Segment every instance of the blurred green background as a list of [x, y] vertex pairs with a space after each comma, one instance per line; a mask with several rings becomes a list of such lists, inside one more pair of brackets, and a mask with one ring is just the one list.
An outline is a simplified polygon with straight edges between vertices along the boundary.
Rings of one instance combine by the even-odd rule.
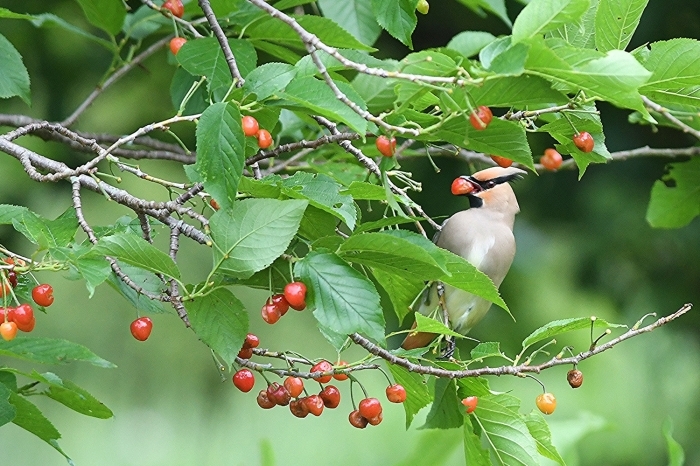
[[[136, 342], [127, 329], [136, 310], [104, 284], [90, 300], [83, 284], [45, 273], [38, 278], [53, 283], [57, 300], [46, 315], [40, 315], [34, 335], [66, 338], [81, 343], [119, 366], [111, 371], [78, 364], [35, 369], [53, 371], [85, 388], [112, 409], [116, 417], [107, 421], [83, 417], [47, 399], [34, 400], [62, 433], [61, 447], [80, 465], [210, 465], [293, 464], [383, 465], [464, 464], [459, 431], [404, 430], [403, 408], [385, 403], [385, 422], [361, 432], [348, 424], [349, 403], [346, 382], [339, 384], [344, 397], [341, 407], [318, 418], [295, 419], [286, 409], [259, 410], [254, 392], [240, 393], [217, 372], [207, 348], [172, 315], [156, 315], [153, 334], [147, 342]], [[664, 173], [665, 160], [641, 159], [590, 168], [579, 182], [575, 171], [529, 176], [515, 185], [522, 212], [516, 222], [518, 254], [501, 290], [518, 322], [495, 308], [471, 335], [483, 341], [499, 340], [506, 351], [514, 355], [523, 336], [552, 319], [594, 315], [630, 326], [646, 313], [669, 314], [688, 301], [700, 305], [700, 221], [676, 231], [652, 230], [644, 220], [651, 184]], [[585, 384], [577, 391], [567, 387], [564, 367], [546, 371], [540, 378], [558, 398], [558, 409], [549, 419], [555, 442], [570, 465], [634, 465], [667, 463], [661, 425], [668, 419], [673, 421], [675, 438], [685, 447], [688, 465], [700, 464], [700, 397], [699, 314], [695, 311], [664, 328], [634, 339], [584, 363]], [[110, 59], [103, 50], [73, 34], [56, 29], [36, 29], [22, 21], [0, 20], [0, 31], [20, 50], [32, 79], [32, 108], [15, 99], [0, 101], [0, 113], [19, 113], [50, 120], [62, 120], [86, 97], [108, 67]], [[78, 121], [78, 129], [124, 134], [173, 114], [168, 91], [174, 65], [164, 49], [104, 94]], [[251, 330], [261, 337], [263, 347], [293, 349], [311, 357], [335, 358], [334, 350], [320, 337], [310, 312], [290, 313], [279, 325], [267, 326], [257, 316], [266, 294], [241, 288], [237, 293], [251, 311]], [[52, 219], [70, 206], [70, 185], [30, 183], [16, 160], [0, 153], [0, 203], [22, 204]], [[478, 17], [456, 2], [433, 0], [429, 16], [420, 18], [414, 41], [416, 49], [443, 45], [460, 30], [507, 32], [498, 19]], [[700, 38], [700, 2], [651, 0], [631, 46], [674, 37]], [[625, 112], [604, 105], [600, 106], [610, 151], [644, 146], [681, 147], [697, 142], [679, 132], [627, 125]], [[436, 174], [424, 160], [403, 163], [425, 186], [416, 199], [435, 217], [448, 215], [465, 206], [445, 193], [452, 179], [469, 168], [455, 159], [437, 159], [442, 173]], [[53, 449], [15, 425], [0, 428], [0, 465], [61, 465], [66, 463]], [[27, 13], [51, 12], [82, 28], [89, 28], [76, 1], [0, 1], [0, 6]], [[185, 242], [180, 258], [186, 279], [201, 280], [210, 265], [210, 250]], [[491, 380], [492, 387], [523, 398], [523, 412], [531, 410], [540, 387], [532, 380], [502, 378]], [[92, 224], [106, 224], [128, 212], [89, 192], [84, 197], [86, 216]], [[23, 145], [74, 164], [86, 159], [54, 145], [25, 137]], [[141, 167], [165, 178], [183, 179], [177, 164], [144, 162]], [[124, 176], [123, 188], [164, 200], [168, 193]], [[9, 228], [1, 227], [0, 243], [24, 253], [31, 247]], [[371, 393], [383, 399], [384, 381], [380, 374], [364, 373], [359, 376]], [[377, 45], [382, 55], [400, 57], [408, 51], [384, 35]], [[588, 346], [587, 331], [559, 341], [582, 349]], [[535, 154], [553, 143], [545, 139], [532, 139]], [[193, 126], [175, 128], [191, 145]], [[0, 357], [0, 362], [28, 370], [33, 367]], [[363, 353], [353, 348], [342, 358], [354, 361]], [[512, 18], [522, 5], [509, 1]]]

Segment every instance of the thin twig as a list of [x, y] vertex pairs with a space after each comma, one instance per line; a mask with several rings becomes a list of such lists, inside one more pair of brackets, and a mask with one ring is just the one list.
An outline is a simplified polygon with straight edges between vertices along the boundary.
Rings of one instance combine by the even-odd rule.
[[235, 86], [240, 88], [244, 85], [245, 81], [239, 71], [236, 60], [228, 43], [228, 41], [220, 25], [219, 25], [214, 12], [208, 0], [198, 0], [199, 5], [202, 10], [203, 11], [212, 30], [219, 43], [230, 71]]

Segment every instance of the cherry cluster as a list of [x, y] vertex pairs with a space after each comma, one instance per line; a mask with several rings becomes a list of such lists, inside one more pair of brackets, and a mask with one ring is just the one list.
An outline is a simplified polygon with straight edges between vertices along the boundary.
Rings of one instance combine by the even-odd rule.
[[268, 299], [261, 309], [261, 313], [263, 320], [269, 324], [275, 324], [280, 318], [286, 314], [290, 307], [298, 311], [303, 311], [306, 307], [306, 298], [307, 286], [302, 282], [297, 281], [286, 284], [283, 294], [274, 294]]
[[[289, 406], [290, 411], [295, 417], [304, 418], [311, 414], [319, 417], [325, 409], [334, 409], [338, 407], [341, 401], [341, 393], [337, 386], [328, 384], [331, 380], [344, 381], [351, 377], [346, 373], [337, 371], [349, 367], [346, 361], [338, 361], [335, 367], [327, 360], [322, 360], [312, 365], [310, 372], [336, 372], [332, 374], [318, 376], [313, 378], [320, 386], [319, 394], [309, 394], [302, 378], [291, 375], [285, 378], [282, 384], [275, 382], [270, 383], [265, 377], [268, 384], [266, 389], [260, 390], [256, 399], [259, 406], [264, 409], [270, 409], [276, 406]], [[359, 406], [350, 413], [349, 421], [354, 427], [364, 428], [368, 425], [378, 425], [383, 419], [381, 402], [377, 399], [369, 397], [360, 401]], [[253, 389], [255, 382], [255, 376], [249, 368], [242, 368], [233, 375], [232, 382], [241, 391], [245, 393], [249, 392]], [[256, 335], [249, 333], [246, 337], [238, 356], [243, 359], [249, 359], [254, 355], [253, 349], [258, 347], [260, 342]], [[387, 399], [394, 403], [403, 403], [406, 399], [406, 390], [400, 384], [392, 384], [386, 388]]]
[[[17, 304], [17, 307], [0, 307], [0, 313], [2, 317], [2, 321], [0, 324], [0, 335], [4, 340], [9, 341], [14, 340], [19, 329], [24, 332], [31, 332], [35, 328], [36, 320], [32, 306], [28, 303], [20, 304], [12, 290], [18, 286], [18, 278], [14, 266], [24, 267], [26, 264], [18, 258], [16, 263], [14, 258], [4, 258], [4, 262], [13, 266], [7, 272], [3, 272], [1, 276], [0, 294], [0, 298], [6, 302], [8, 298], [14, 299]], [[52, 285], [47, 284], [39, 284], [32, 289], [32, 299], [38, 305], [44, 307], [50, 306], [54, 301]]]

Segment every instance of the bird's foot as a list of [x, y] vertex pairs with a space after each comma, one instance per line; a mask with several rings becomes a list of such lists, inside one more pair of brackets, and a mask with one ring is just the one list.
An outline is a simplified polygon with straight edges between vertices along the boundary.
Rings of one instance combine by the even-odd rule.
[[454, 338], [450, 337], [445, 339], [446, 345], [438, 359], [445, 360], [452, 360], [456, 348], [456, 344]]

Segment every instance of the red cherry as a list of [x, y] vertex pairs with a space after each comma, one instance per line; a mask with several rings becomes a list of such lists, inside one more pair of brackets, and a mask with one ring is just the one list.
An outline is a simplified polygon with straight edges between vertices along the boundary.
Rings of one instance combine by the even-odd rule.
[[144, 341], [148, 339], [151, 333], [153, 325], [152, 320], [148, 317], [141, 317], [131, 322], [130, 329], [132, 334], [134, 338], [140, 341]]
[[28, 304], [25, 303], [15, 308], [12, 308], [8, 314], [8, 319], [16, 323], [20, 327], [25, 327], [31, 324], [32, 320], [34, 320], [34, 313], [32, 307]]
[[544, 155], [540, 159], [540, 163], [545, 169], [550, 170], [557, 170], [561, 165], [563, 160], [561, 154], [552, 148], [549, 148], [544, 151]]
[[467, 408], [465, 413], [469, 414], [473, 412], [476, 408], [478, 403], [478, 397], [474, 396], [470, 396], [465, 398], [460, 402]]
[[51, 285], [47, 284], [40, 284], [33, 288], [32, 293], [32, 297], [36, 304], [41, 306], [46, 307], [50, 306], [54, 301], [53, 293], [53, 289]]
[[324, 401], [320, 396], [316, 395], [311, 395], [303, 399], [305, 405], [309, 412], [315, 416], [320, 416], [323, 411], [324, 407]]
[[349, 416], [349, 420], [350, 424], [357, 428], [362, 429], [366, 427], [368, 423], [367, 419], [362, 416], [358, 410], [353, 410]]
[[175, 17], [182, 18], [184, 11], [184, 6], [181, 0], [167, 0], [161, 7], [169, 10]]
[[256, 400], [259, 406], [264, 409], [269, 409], [273, 408], [276, 404], [274, 401], [270, 400], [268, 394], [266, 390], [261, 390], [258, 395]]
[[504, 168], [508, 168], [512, 165], [513, 161], [507, 158], [495, 155], [491, 155], [491, 159], [499, 166]]
[[382, 408], [381, 404], [379, 400], [375, 398], [367, 398], [360, 401], [359, 406], [359, 411], [362, 416], [369, 420], [375, 418], [382, 413]]
[[220, 206], [218, 202], [213, 198], [212, 197], [209, 201], [209, 205], [216, 211], [220, 210]]
[[289, 308], [289, 304], [285, 298], [283, 294], [274, 294], [269, 300], [276, 306], [279, 311], [281, 316], [284, 316], [287, 312]]
[[8, 273], [8, 280], [13, 288], [16, 288], [18, 284], [16, 272], [14, 270], [10, 270]]
[[259, 342], [260, 342], [259, 338], [254, 334], [250, 333], [248, 333], [243, 344], [243, 348], [255, 348], [259, 346]]
[[387, 136], [381, 135], [376, 140], [376, 146], [379, 151], [383, 156], [387, 157], [391, 157], [394, 155], [396, 147], [396, 140], [393, 136], [390, 140]]
[[463, 177], [457, 177], [453, 182], [451, 186], [451, 193], [456, 196], [469, 194], [474, 191], [474, 185], [470, 181]]
[[36, 318], [34, 316], [31, 321], [29, 323], [20, 325], [21, 324], [17, 324], [17, 328], [22, 331], [27, 333], [32, 331], [35, 327], [36, 322]]
[[485, 106], [479, 106], [470, 116], [470, 122], [473, 127], [477, 130], [485, 130], [492, 120], [493, 115], [489, 107]]
[[[337, 373], [333, 375], [333, 378], [339, 381], [343, 381], [348, 379], [350, 377], [345, 373]], [[341, 368], [342, 368], [348, 365], [349, 364], [345, 361], [339, 361], [336, 365], [336, 369]]]
[[251, 391], [255, 383], [254, 375], [249, 369], [245, 368], [241, 369], [235, 373], [232, 379], [235, 386], [241, 391], [245, 393]]
[[380, 412], [376, 417], [368, 419], [367, 420], [370, 425], [374, 426], [378, 425], [382, 422], [383, 418], [383, 414]]
[[269, 324], [274, 324], [279, 321], [281, 315], [279, 310], [276, 305], [269, 302], [262, 307], [261, 313], [263, 320]]
[[594, 147], [594, 140], [590, 133], [584, 131], [573, 136], [573, 141], [578, 149], [586, 153], [588, 153], [592, 151]]
[[403, 403], [406, 399], [406, 390], [402, 385], [398, 384], [394, 384], [386, 387], [386, 395], [388, 400], [393, 403]]
[[173, 37], [169, 43], [169, 47], [171, 52], [173, 55], [177, 55], [179, 51], [182, 47], [187, 41], [187, 39], [180, 37]]
[[291, 396], [285, 387], [276, 382], [274, 382], [268, 386], [267, 391], [268, 398], [273, 401], [278, 405], [283, 406], [287, 406], [291, 400]]
[[334, 409], [339, 405], [340, 401], [340, 391], [335, 386], [331, 385], [326, 385], [323, 389], [319, 394], [320, 398], [322, 399], [325, 406], [330, 409]]
[[260, 149], [266, 149], [272, 145], [273, 141], [271, 134], [266, 129], [260, 129], [257, 134], [258, 145]]
[[238, 357], [244, 359], [249, 359], [253, 356], [253, 352], [252, 348], [247, 348], [243, 347], [238, 353]]
[[15, 322], [4, 322], [0, 324], [0, 335], [5, 341], [9, 341], [13, 340], [16, 336], [18, 328]]
[[308, 407], [306, 406], [305, 399], [301, 398], [303, 399], [292, 400], [289, 405], [291, 413], [296, 417], [301, 418], [305, 418], [309, 413]]
[[259, 123], [254, 117], [250, 116], [243, 116], [242, 119], [241, 125], [245, 136], [248, 137], [257, 135], [259, 130]]
[[304, 386], [303, 380], [301, 378], [289, 376], [284, 381], [284, 386], [289, 393], [291, 397], [296, 398], [303, 392]]
[[303, 282], [298, 281], [287, 284], [284, 289], [284, 296], [290, 307], [294, 309], [299, 311], [303, 310], [306, 306], [306, 301], [305, 303], [307, 288]]
[[[328, 361], [324, 360], [316, 364], [311, 368], [310, 372], [328, 372], [333, 370], [332, 365]], [[321, 383], [328, 383], [332, 379], [332, 375], [328, 375], [324, 376], [320, 376], [313, 379]]]

